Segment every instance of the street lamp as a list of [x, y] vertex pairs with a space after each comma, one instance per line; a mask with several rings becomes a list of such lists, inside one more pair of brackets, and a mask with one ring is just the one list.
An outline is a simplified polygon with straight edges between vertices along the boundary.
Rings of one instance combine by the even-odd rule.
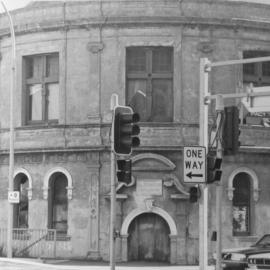
[[[3, 1], [0, 1], [4, 9], [7, 16], [8, 16], [11, 38], [11, 45], [12, 53], [11, 64], [12, 72], [10, 88], [10, 140], [9, 149], [10, 147], [9, 156], [9, 169], [8, 190], [13, 192], [14, 186], [13, 180], [14, 166], [14, 113], [13, 115], [14, 107], [14, 95], [16, 80], [16, 67], [15, 69], [16, 61], [16, 56], [15, 37], [15, 33], [12, 18]], [[7, 236], [7, 257], [12, 258], [12, 239], [13, 217], [13, 204], [9, 202], [8, 205], [8, 213]]]

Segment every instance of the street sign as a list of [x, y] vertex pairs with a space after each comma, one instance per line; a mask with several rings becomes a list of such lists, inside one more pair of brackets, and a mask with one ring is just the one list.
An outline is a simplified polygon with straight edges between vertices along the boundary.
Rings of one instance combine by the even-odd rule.
[[11, 203], [19, 203], [20, 201], [20, 192], [18, 191], [9, 191], [8, 194], [8, 202]]
[[206, 148], [202, 146], [187, 146], [189, 147], [184, 147], [183, 156], [183, 164], [184, 182], [187, 183], [205, 183], [206, 181]]

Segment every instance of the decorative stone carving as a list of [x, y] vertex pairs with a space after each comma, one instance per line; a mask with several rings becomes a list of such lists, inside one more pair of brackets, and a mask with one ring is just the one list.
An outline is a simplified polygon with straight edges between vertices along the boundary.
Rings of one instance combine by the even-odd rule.
[[99, 243], [99, 217], [98, 219], [99, 211], [99, 175], [96, 173], [91, 174], [89, 189], [89, 198], [90, 214], [89, 212], [90, 218], [90, 230], [89, 228], [90, 236], [90, 240], [89, 238], [90, 244], [90, 251], [92, 252], [96, 252], [98, 251]]
[[28, 197], [28, 200], [31, 200], [32, 198], [32, 190], [34, 189], [30, 188], [26, 188]]
[[187, 195], [189, 195], [189, 194], [185, 189], [184, 187], [180, 182], [177, 177], [173, 174], [168, 174], [170, 175], [165, 175], [163, 178], [163, 182], [164, 186], [169, 187], [173, 186], [174, 185], [180, 193]]
[[214, 49], [214, 46], [212, 42], [208, 41], [202, 41], [204, 42], [200, 42], [197, 47], [198, 51], [205, 53], [212, 53]]
[[136, 179], [133, 175], [131, 178], [131, 182], [128, 184], [121, 182], [117, 182], [116, 191], [116, 192], [120, 190], [122, 187], [127, 186], [125, 187], [130, 187], [134, 186], [136, 182]]
[[[133, 157], [132, 158], [132, 164], [133, 164], [139, 161], [146, 159], [150, 159], [157, 160], [166, 165], [167, 169], [167, 170], [172, 171], [176, 168], [175, 164], [165, 157], [161, 155], [150, 153], [143, 153], [145, 154], [140, 154]], [[147, 171], [150, 169], [146, 167], [144, 168], [138, 168], [141, 172], [143, 170]], [[135, 167], [134, 166], [134, 170], [135, 172], [137, 168]]]
[[44, 187], [42, 188], [43, 192], [43, 199], [46, 200], [48, 199], [48, 193], [49, 187]]
[[104, 48], [104, 44], [101, 42], [90, 42], [87, 44], [87, 48], [90, 52], [95, 54], [103, 50]]
[[233, 198], [233, 193], [235, 189], [236, 188], [227, 188], [228, 196], [228, 198], [231, 202]]
[[72, 193], [73, 187], [72, 186], [68, 186], [66, 187], [67, 191], [67, 196], [70, 201], [72, 198]]
[[147, 211], [152, 212], [152, 210], [154, 206], [154, 199], [146, 199], [145, 202], [145, 206], [147, 210]]

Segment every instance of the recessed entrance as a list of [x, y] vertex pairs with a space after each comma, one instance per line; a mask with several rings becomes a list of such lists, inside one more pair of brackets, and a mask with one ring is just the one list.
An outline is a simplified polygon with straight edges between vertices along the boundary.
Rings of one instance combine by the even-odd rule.
[[170, 242], [169, 235], [170, 231], [167, 222], [163, 218], [156, 214], [152, 213], [143, 213], [136, 217], [131, 223], [129, 227], [128, 234], [129, 234], [128, 241], [128, 261], [150, 261], [169, 262], [170, 254]]

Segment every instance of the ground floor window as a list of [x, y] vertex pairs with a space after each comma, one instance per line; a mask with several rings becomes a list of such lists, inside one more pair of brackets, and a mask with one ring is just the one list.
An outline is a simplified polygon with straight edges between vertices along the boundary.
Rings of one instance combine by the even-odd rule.
[[250, 180], [247, 174], [245, 173], [240, 173], [235, 176], [233, 183], [234, 192], [233, 199], [233, 235], [236, 236], [250, 235], [250, 196], [251, 191], [250, 188]]

